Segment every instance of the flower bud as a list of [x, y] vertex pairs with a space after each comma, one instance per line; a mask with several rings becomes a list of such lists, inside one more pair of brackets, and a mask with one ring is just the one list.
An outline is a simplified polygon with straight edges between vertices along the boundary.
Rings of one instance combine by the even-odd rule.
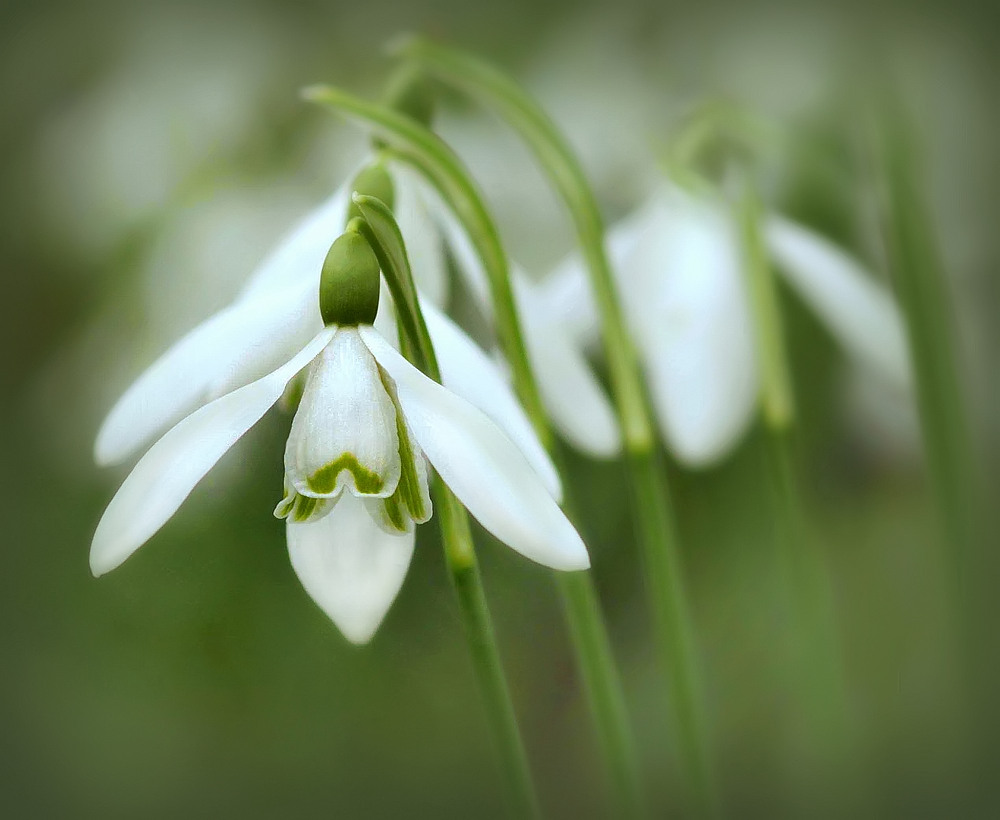
[[352, 326], [373, 323], [378, 309], [380, 286], [380, 267], [374, 252], [358, 228], [356, 220], [352, 220], [344, 233], [332, 245], [323, 264], [319, 297], [321, 314], [325, 325]]

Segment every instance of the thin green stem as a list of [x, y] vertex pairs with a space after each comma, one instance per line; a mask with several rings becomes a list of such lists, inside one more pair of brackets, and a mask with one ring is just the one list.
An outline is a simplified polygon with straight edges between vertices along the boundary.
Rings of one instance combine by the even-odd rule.
[[766, 424], [772, 430], [780, 432], [789, 429], [793, 422], [795, 410], [785, 346], [784, 331], [776, 285], [764, 244], [761, 228], [761, 206], [752, 184], [745, 182], [736, 213], [751, 305], [758, 358], [761, 370], [761, 401]]
[[[467, 512], [440, 478], [436, 478], [433, 485], [434, 502], [441, 532], [447, 566], [459, 603], [466, 637], [494, 739], [498, 748], [510, 799], [512, 816], [534, 818], [541, 815], [528, 760], [504, 674], [474, 550]], [[355, 194], [353, 199], [364, 219], [362, 233], [372, 246], [393, 296], [404, 349], [426, 375], [440, 382], [441, 377], [436, 355], [419, 303], [401, 232], [389, 208], [378, 198]]]
[[961, 380], [952, 303], [932, 221], [920, 178], [920, 170], [910, 126], [897, 98], [882, 99], [876, 128], [876, 176], [880, 189], [879, 205], [891, 277], [905, 315], [927, 468], [942, 531], [940, 560], [952, 624], [958, 643], [963, 697], [957, 705], [963, 733], [971, 740], [966, 767], [977, 786], [992, 790], [996, 750], [993, 744], [1000, 718], [995, 695], [1000, 666], [996, 651], [993, 611], [995, 567], [985, 535], [981, 491]]
[[959, 596], [973, 578], [974, 550], [978, 540], [977, 482], [955, 346], [952, 306], [932, 224], [918, 178], [917, 161], [898, 112], [894, 120], [886, 117], [880, 128], [881, 213], [892, 279], [905, 315], [916, 380], [916, 390], [929, 473], [950, 547], [950, 559]]
[[787, 618], [791, 626], [792, 682], [806, 717], [810, 742], [808, 747], [817, 757], [810, 761], [813, 770], [826, 772], [835, 765], [846, 771], [851, 765], [849, 750], [850, 735], [842, 659], [828, 571], [824, 559], [808, 529], [794, 463], [790, 431], [769, 426], [765, 432], [765, 458], [771, 493], [777, 553], [786, 598]]
[[[562, 600], [568, 626], [590, 706], [611, 787], [614, 791], [617, 815], [623, 818], [641, 818], [649, 816], [641, 781], [624, 693], [592, 576], [589, 572], [557, 573], [555, 577]], [[568, 499], [562, 506], [574, 521]]]
[[467, 513], [443, 482], [436, 478], [433, 489], [435, 509], [445, 547], [446, 561], [458, 600], [467, 641], [493, 736], [500, 753], [502, 767], [507, 784], [512, 816], [519, 818], [537, 818], [541, 814], [522, 739], [503, 670], [474, 550]]
[[684, 763], [695, 810], [704, 815], [715, 815], [718, 811], [705, 734], [700, 682], [697, 673], [694, 643], [677, 544], [673, 514], [665, 481], [665, 471], [659, 452], [653, 451], [643, 454], [633, 454], [630, 460], [630, 470], [633, 475], [633, 493], [648, 595], [652, 603], [654, 635], [660, 655], [664, 659], [671, 696], [668, 701], [678, 749]]
[[792, 628], [792, 647], [795, 659], [793, 683], [808, 717], [813, 738], [843, 758], [846, 707], [843, 690], [843, 673], [828, 571], [807, 526], [799, 482], [794, 471], [790, 440], [795, 418], [794, 401], [776, 281], [764, 245], [761, 228], [762, 206], [750, 179], [743, 179], [743, 189], [735, 208], [753, 317], [761, 379], [766, 459], [770, 483], [777, 552]]
[[639, 531], [646, 560], [647, 586], [660, 646], [670, 681], [669, 699], [685, 774], [700, 812], [714, 812], [716, 800], [707, 751], [707, 735], [696, 670], [689, 611], [683, 587], [680, 559], [671, 515], [664, 467], [656, 452], [656, 440], [635, 350], [627, 331], [604, 246], [604, 226], [599, 207], [579, 162], [550, 118], [513, 80], [494, 68], [466, 54], [412, 38], [398, 46], [397, 52], [421, 65], [430, 73], [491, 109], [520, 134], [563, 199], [573, 218], [601, 320], [601, 329], [612, 388], [628, 456]]
[[[478, 190], [459, 160], [442, 141], [417, 123], [329, 88], [310, 90], [309, 97], [348, 113], [376, 132], [402, 159], [409, 162], [435, 185], [456, 212], [476, 246], [490, 280], [498, 339], [514, 374], [515, 388], [544, 446], [556, 460], [555, 441], [527, 355], [510, 278], [509, 264], [496, 228]], [[572, 581], [557, 572], [567, 618], [596, 726], [598, 739], [615, 790], [618, 815], [628, 817], [643, 816], [643, 803], [633, 740], [624, 705], [624, 694], [593, 585], [588, 576]], [[374, 247], [384, 270], [404, 267], [410, 285], [395, 285], [394, 298], [410, 306], [418, 318], [406, 326], [419, 337], [412, 341], [417, 350], [430, 345], [416, 299], [401, 237], [385, 205], [361, 196], [355, 200], [377, 235]]]

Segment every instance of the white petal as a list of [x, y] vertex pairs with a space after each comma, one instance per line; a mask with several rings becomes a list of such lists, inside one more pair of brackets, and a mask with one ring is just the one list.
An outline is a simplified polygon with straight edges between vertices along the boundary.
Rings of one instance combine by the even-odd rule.
[[577, 449], [596, 458], [613, 458], [621, 451], [622, 439], [615, 411], [582, 352], [561, 325], [549, 317], [536, 289], [520, 271], [515, 268], [513, 280], [526, 348], [544, 404], [560, 434]]
[[680, 460], [692, 466], [705, 466], [723, 457], [741, 437], [753, 416], [758, 390], [753, 331], [738, 249], [729, 222], [709, 205], [678, 194], [647, 214], [647, 227], [618, 271], [622, 296], [630, 326], [644, 364], [657, 417], [667, 443]]
[[464, 332], [439, 310], [423, 299], [422, 308], [440, 368], [443, 385], [477, 407], [496, 423], [518, 447], [541, 478], [548, 491], [557, 501], [561, 500], [562, 491], [560, 479], [554, 465], [535, 434], [534, 428], [497, 365]]
[[332, 196], [310, 213], [282, 239], [278, 245], [251, 275], [241, 295], [241, 299], [252, 298], [296, 284], [304, 278], [315, 276], [317, 283], [323, 263], [333, 241], [343, 232], [348, 204], [349, 184], [345, 183]]
[[323, 328], [318, 299], [319, 277], [318, 271], [315, 276], [290, 284], [284, 289], [247, 301], [259, 306], [249, 318], [237, 353], [220, 368], [209, 386], [209, 394], [212, 398], [225, 394], [270, 372], [291, 356]]
[[287, 359], [317, 331], [318, 308], [316, 297], [301, 287], [281, 294], [237, 303], [219, 312], [189, 333], [167, 351], [130, 386], [114, 406], [100, 428], [95, 445], [95, 460], [105, 466], [123, 461], [162, 430], [177, 422], [215, 391], [217, 396], [225, 385], [240, 386], [266, 373]]
[[441, 477], [474, 517], [497, 538], [528, 558], [556, 569], [579, 570], [589, 567], [589, 559], [582, 540], [545, 488], [540, 478], [519, 450], [499, 427], [471, 404], [420, 373], [370, 327], [360, 327], [360, 334], [380, 364], [395, 381], [400, 403], [417, 441]]
[[395, 192], [394, 214], [405, 242], [407, 255], [415, 281], [420, 291], [436, 305], [444, 305], [448, 295], [448, 274], [441, 232], [424, 195], [427, 186], [415, 171], [397, 163], [392, 170]]
[[101, 575], [117, 567], [154, 534], [176, 511], [199, 481], [234, 443], [265, 414], [281, 395], [287, 383], [324, 348], [333, 332], [325, 329], [291, 360], [273, 373], [202, 407], [175, 426], [142, 457], [109, 504], [97, 528], [92, 544], [90, 558], [92, 573]]
[[492, 312], [489, 279], [475, 246], [461, 222], [432, 186], [426, 185], [422, 190], [423, 199], [434, 219], [455, 262], [456, 268], [477, 305], [487, 317], [492, 317]]
[[362, 645], [370, 640], [399, 592], [412, 557], [414, 542], [414, 532], [390, 535], [376, 525], [364, 507], [364, 502], [347, 494], [343, 497], [329, 514], [317, 521], [287, 524], [287, 538], [291, 564], [306, 591], [351, 642]]
[[600, 323], [586, 268], [577, 253], [568, 256], [536, 285], [538, 297], [550, 319], [563, 327], [579, 345], [591, 345], [597, 342], [600, 336]]
[[401, 470], [395, 408], [383, 384], [376, 362], [355, 328], [340, 328], [312, 366], [298, 410], [294, 418], [286, 449], [285, 468], [288, 480], [300, 494], [312, 497], [336, 497], [345, 486], [353, 493], [384, 498], [392, 494], [398, 483]]
[[875, 367], [894, 384], [905, 389], [910, 384], [910, 366], [904, 326], [898, 308], [889, 294], [850, 257], [830, 242], [804, 227], [777, 216], [771, 216], [765, 226], [766, 241], [776, 264], [801, 297], [824, 319], [833, 333], [851, 354]]
[[[600, 318], [594, 300], [588, 272], [579, 252], [572, 252], [542, 280], [536, 286], [539, 301], [544, 305], [547, 315], [567, 330], [577, 343], [584, 346], [595, 344], [600, 338]], [[648, 228], [652, 207], [648, 204], [614, 225], [606, 233], [605, 248], [613, 271], [621, 273], [626, 258], [638, 244], [638, 240]]]

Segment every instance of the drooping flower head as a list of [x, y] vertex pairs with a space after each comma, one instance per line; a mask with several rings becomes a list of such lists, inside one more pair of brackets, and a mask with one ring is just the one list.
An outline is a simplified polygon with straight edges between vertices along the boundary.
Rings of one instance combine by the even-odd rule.
[[[554, 499], [560, 493], [557, 475], [496, 368], [481, 368], [489, 359], [453, 325], [439, 315], [431, 322], [442, 357], [453, 370], [479, 365], [479, 375], [467, 380], [514, 434], [508, 434], [482, 411], [411, 366], [373, 326], [379, 313], [380, 275], [377, 259], [357, 229], [350, 226], [327, 253], [313, 310], [321, 328], [301, 349], [269, 373], [202, 406], [170, 429], [139, 461], [105, 511], [91, 545], [91, 568], [98, 576], [120, 565], [171, 517], [198, 482], [219, 459], [275, 403], [300, 372], [306, 372], [305, 387], [292, 424], [285, 455], [285, 497], [274, 512], [285, 519], [291, 562], [304, 587], [351, 641], [364, 642], [374, 633], [401, 585], [413, 551], [415, 525], [431, 517], [427, 460], [476, 519], [500, 540], [535, 561], [566, 571], [589, 566], [586, 548]], [[204, 384], [204, 376], [192, 369], [192, 380]]]
[[[760, 377], [743, 251], [733, 219], [720, 199], [664, 181], [644, 205], [609, 230], [607, 244], [633, 338], [642, 358], [663, 440], [683, 463], [697, 467], [708, 466], [725, 457], [742, 437], [754, 415], [760, 391]], [[908, 389], [909, 364], [901, 315], [889, 294], [850, 256], [811, 230], [777, 214], [767, 214], [762, 225], [764, 245], [777, 270], [808, 306], [822, 319], [853, 359], [881, 376], [883, 382], [898, 390]], [[598, 320], [581, 260], [571, 256], [541, 285], [542, 301], [557, 320], [584, 343], [597, 337]]]

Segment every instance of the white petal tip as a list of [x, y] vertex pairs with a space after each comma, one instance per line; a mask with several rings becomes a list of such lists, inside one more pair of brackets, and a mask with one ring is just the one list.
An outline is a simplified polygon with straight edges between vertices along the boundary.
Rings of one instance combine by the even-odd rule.
[[102, 427], [96, 438], [93, 450], [93, 458], [98, 467], [110, 467], [122, 463], [131, 452], [114, 442], [106, 428]]
[[102, 542], [97, 542], [96, 537], [91, 549], [89, 563], [90, 570], [94, 578], [98, 578], [110, 572], [120, 566], [123, 561], [118, 559], [113, 556], [112, 551], [107, 548], [107, 544]]
[[599, 435], [592, 435], [586, 442], [580, 441], [576, 442], [577, 448], [593, 459], [608, 461], [617, 459], [623, 452], [623, 440], [618, 428], [615, 424]]
[[588, 571], [591, 567], [591, 563], [588, 555], [584, 552], [582, 556], [578, 555], [568, 557], [564, 565], [553, 568], [563, 571]]
[[560, 520], [557, 526], [561, 531], [558, 537], [543, 544], [538, 544], [534, 551], [520, 550], [517, 545], [512, 545], [518, 551], [552, 569], [560, 571], [580, 571], [589, 569], [591, 565], [588, 551], [583, 541], [571, 523], [560, 513]]
[[339, 623], [335, 621], [333, 622], [349, 643], [356, 646], [362, 646], [368, 644], [374, 636], [381, 622], [381, 617], [378, 622], [373, 625], [369, 623], [349, 623], [343, 622]]
[[704, 448], [673, 445], [671, 449], [677, 461], [686, 467], [692, 469], [702, 470], [710, 468], [721, 462], [735, 445], [735, 443], [722, 446], [715, 446]]

